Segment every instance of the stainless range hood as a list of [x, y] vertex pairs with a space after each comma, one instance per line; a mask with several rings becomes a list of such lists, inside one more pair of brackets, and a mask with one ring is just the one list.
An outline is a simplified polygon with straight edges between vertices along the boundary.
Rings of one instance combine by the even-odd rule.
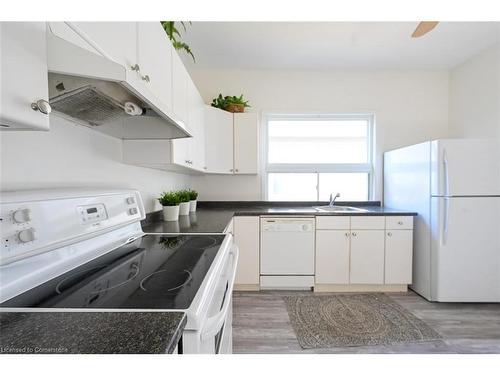
[[[48, 23], [47, 32], [49, 84], [49, 101], [53, 109], [52, 113], [110, 135], [124, 139], [168, 139], [190, 137], [191, 135], [185, 124], [177, 119], [167, 106], [151, 94], [147, 95], [134, 78], [134, 72], [116, 62], [90, 40], [77, 27], [70, 23]], [[91, 48], [83, 48], [81, 43], [86, 43]]]

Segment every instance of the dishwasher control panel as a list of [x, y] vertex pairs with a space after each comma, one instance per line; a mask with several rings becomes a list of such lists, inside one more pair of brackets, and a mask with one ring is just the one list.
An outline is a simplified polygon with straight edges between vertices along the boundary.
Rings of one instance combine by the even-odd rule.
[[261, 231], [264, 232], [270, 231], [277, 232], [311, 232], [315, 230], [315, 220], [312, 218], [275, 218], [261, 218]]

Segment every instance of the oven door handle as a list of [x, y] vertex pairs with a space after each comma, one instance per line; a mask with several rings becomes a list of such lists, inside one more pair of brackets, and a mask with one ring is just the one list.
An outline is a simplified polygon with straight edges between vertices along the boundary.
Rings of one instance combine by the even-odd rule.
[[232, 296], [236, 274], [239, 255], [239, 249], [237, 245], [232, 245], [232, 250], [230, 254], [233, 258], [233, 264], [229, 287], [227, 291], [226, 298], [222, 307], [220, 311], [215, 315], [209, 318], [206, 323], [201, 333], [201, 337], [202, 341], [215, 336], [220, 330], [226, 319], [226, 316], [232, 300]]

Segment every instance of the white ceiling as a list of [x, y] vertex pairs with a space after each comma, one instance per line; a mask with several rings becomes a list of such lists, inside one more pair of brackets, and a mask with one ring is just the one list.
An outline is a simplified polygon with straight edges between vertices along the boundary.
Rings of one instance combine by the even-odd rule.
[[416, 39], [410, 37], [418, 22], [193, 22], [185, 32], [179, 27], [185, 41], [191, 46], [197, 60], [195, 66], [188, 56], [181, 53], [189, 69], [206, 68], [245, 69], [374, 69], [378, 70], [393, 69], [399, 70], [418, 69], [447, 69], [452, 68], [500, 40], [500, 22], [442, 22], [430, 33], [420, 38]]

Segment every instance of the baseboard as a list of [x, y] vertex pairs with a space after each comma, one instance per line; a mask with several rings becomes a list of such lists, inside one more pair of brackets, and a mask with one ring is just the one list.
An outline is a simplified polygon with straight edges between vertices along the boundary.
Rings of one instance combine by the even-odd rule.
[[388, 285], [370, 284], [316, 284], [314, 287], [314, 292], [407, 292], [408, 288], [406, 284], [392, 284]]
[[258, 291], [260, 290], [260, 286], [257, 284], [235, 284], [234, 287], [234, 291]]
[[281, 290], [310, 290], [314, 285], [314, 275], [260, 275], [260, 288], [274, 290], [272, 289]]

